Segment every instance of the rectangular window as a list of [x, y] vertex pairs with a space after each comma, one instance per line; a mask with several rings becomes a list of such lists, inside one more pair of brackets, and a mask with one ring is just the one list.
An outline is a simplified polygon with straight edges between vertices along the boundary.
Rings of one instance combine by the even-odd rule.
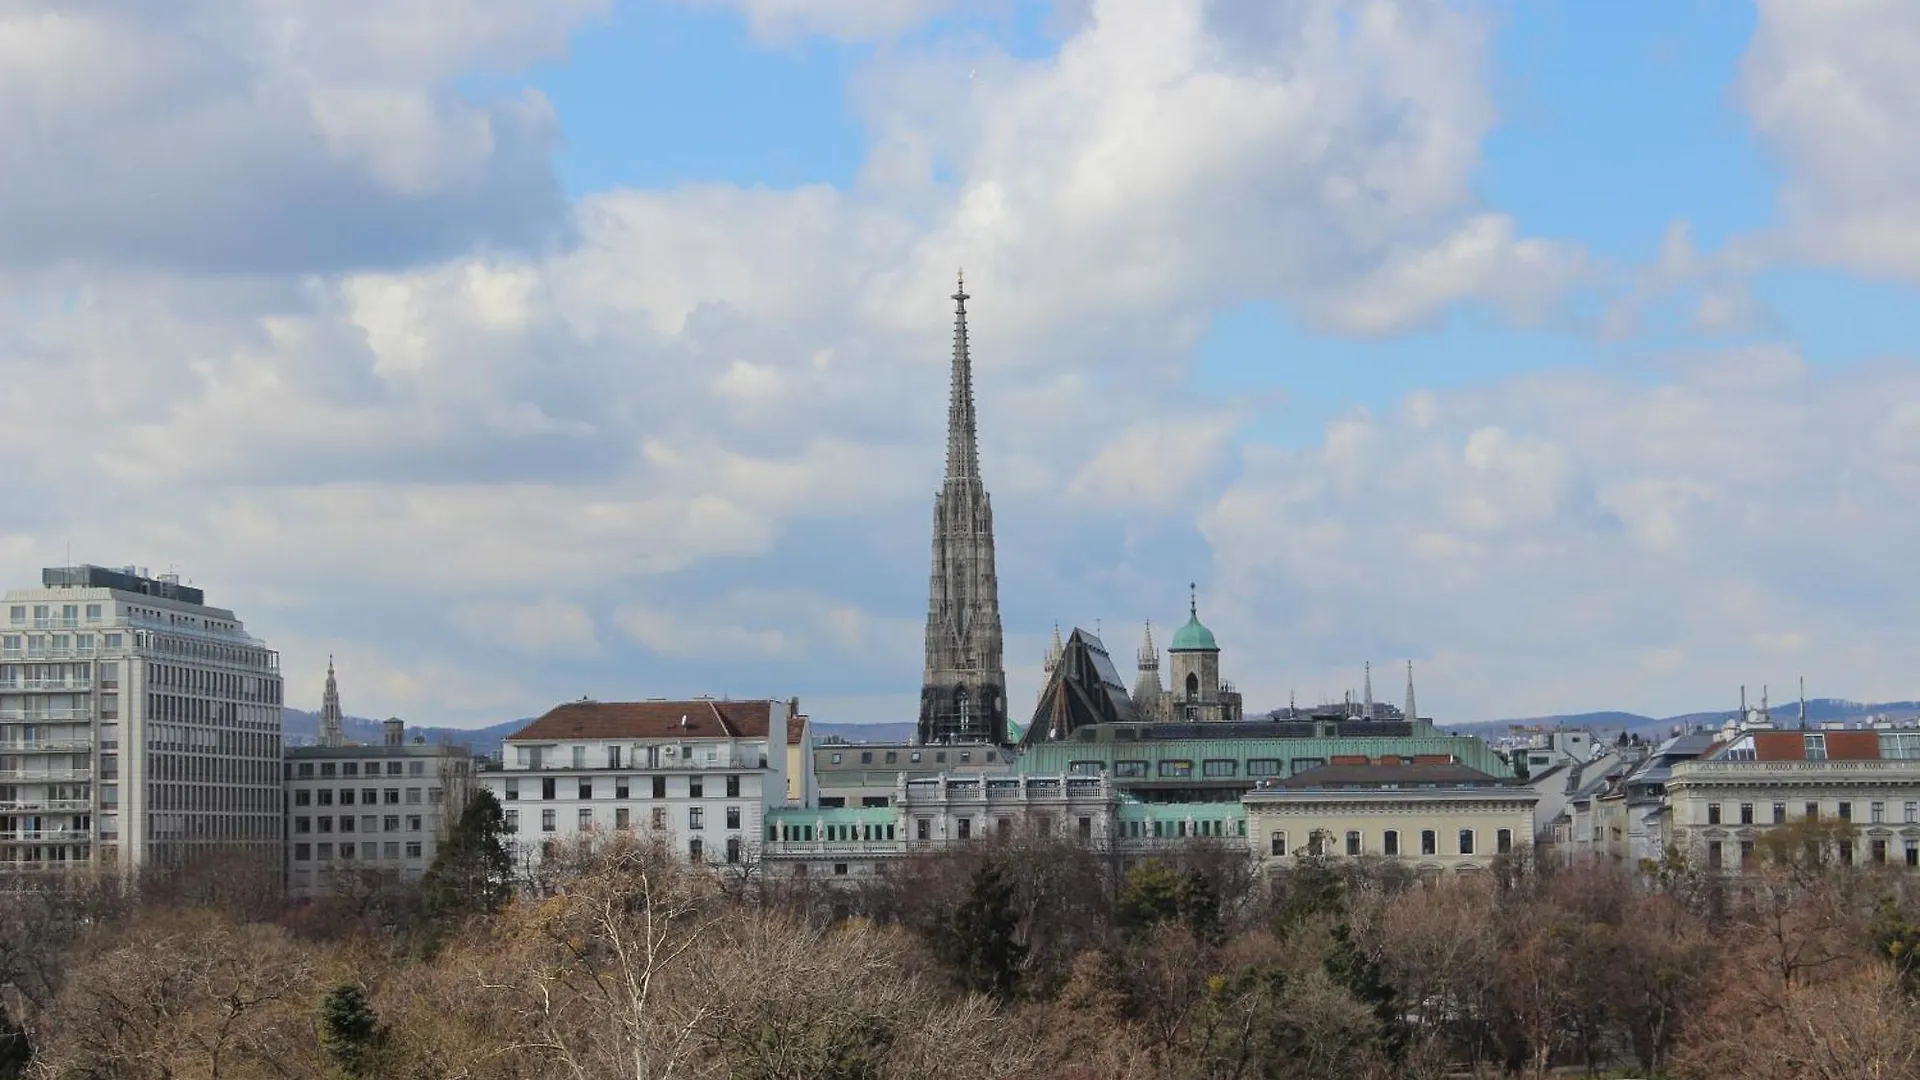
[[417, 859], [422, 858], [423, 850], [421, 842], [416, 841], [414, 842], [407, 842], [405, 846], [405, 851], [407, 859]]
[[316, 847], [316, 855], [318, 860], [323, 861], [328, 861], [332, 859], [333, 855], [333, 844], [329, 842], [319, 843]]
[[1082, 816], [1078, 818], [1078, 836], [1083, 841], [1087, 841], [1092, 839], [1092, 817]]
[[958, 838], [964, 840], [971, 838], [971, 819], [963, 817], [958, 820]]
[[1784, 824], [1787, 820], [1787, 811], [1785, 802], [1776, 802], [1772, 804], [1772, 824]]
[[1920, 801], [1906, 801], [1904, 805], [1904, 822], [1909, 824], [1920, 823]]
[[577, 798], [581, 800], [590, 800], [593, 796], [593, 785], [591, 779], [582, 779], [577, 782]]
[[1739, 843], [1740, 860], [1743, 866], [1750, 865], [1753, 859], [1754, 845], [1752, 841], [1744, 840]]
[[101, 620], [102, 616], [102, 605], [98, 603], [89, 603], [85, 607], [87, 621], [92, 622], [97, 622]]
[[577, 815], [577, 828], [581, 831], [586, 831], [592, 829], [594, 824], [594, 811], [590, 808], [580, 808]]
[[1905, 864], [1910, 868], [1920, 867], [1920, 841], [1908, 840], [1905, 844]]
[[1852, 821], [1851, 803], [1847, 801], [1838, 802], [1838, 817], [1844, 821]]
[[504, 795], [505, 801], [517, 801], [519, 798], [519, 782], [517, 778], [509, 778], [505, 780], [504, 789]]
[[1876, 864], [1885, 864], [1887, 860], [1887, 842], [1883, 839], [1876, 839], [1871, 841], [1870, 853], [1871, 861]]
[[312, 832], [311, 822], [312, 818], [304, 816], [294, 818], [294, 832], [300, 834], [306, 834]]
[[1870, 823], [1877, 824], [1884, 823], [1884, 817], [1885, 803], [1876, 801], [1870, 804]]
[[618, 807], [615, 811], [615, 828], [624, 830], [630, 827], [630, 810], [626, 807]]
[[424, 762], [419, 760], [410, 760], [407, 764], [407, 775], [411, 777], [423, 777], [425, 774]]
[[1279, 776], [1283, 773], [1282, 762], [1278, 759], [1256, 758], [1247, 760], [1247, 775], [1256, 777]]
[[1475, 832], [1470, 829], [1461, 829], [1458, 833], [1458, 850], [1460, 855], [1470, 855], [1475, 853]]
[[1433, 830], [1423, 830], [1421, 834], [1421, 855], [1426, 856], [1437, 855], [1437, 833]]
[[519, 811], [516, 809], [504, 811], [504, 832], [511, 834], [518, 832], [518, 817]]
[[1721, 824], [1721, 817], [1720, 804], [1716, 803], [1710, 803], [1707, 807], [1707, 823], [1710, 825], [1717, 825]]
[[1740, 806], [1740, 823], [1744, 825], [1750, 825], [1755, 823], [1754, 806], [1752, 803], [1742, 803]]
[[294, 855], [295, 861], [312, 861], [311, 844], [302, 842], [294, 844]]
[[930, 830], [931, 824], [930, 819], [924, 818], [918, 818], [916, 824], [916, 838], [920, 841], [928, 841], [930, 838]]
[[621, 768], [621, 749], [617, 746], [608, 746], [606, 750], [607, 767], [612, 770], [617, 770]]
[[303, 807], [311, 805], [311, 791], [304, 789], [294, 791], [294, 805]]
[[541, 827], [542, 831], [550, 833], [556, 831], [556, 810], [549, 808], [542, 810], [542, 818]]
[[1238, 762], [1230, 759], [1210, 759], [1203, 762], [1203, 777], [1232, 777], [1236, 775]]
[[742, 840], [738, 837], [728, 837], [726, 844], [726, 861], [730, 864], [737, 864], [741, 862], [743, 849]]
[[1158, 776], [1165, 778], [1182, 778], [1191, 776], [1193, 765], [1191, 760], [1185, 759], [1162, 760], [1158, 766]]
[[1348, 830], [1345, 836], [1345, 851], [1348, 856], [1359, 856], [1362, 852], [1362, 834], [1356, 830]]
[[358, 763], [352, 762], [347, 762], [342, 765], [341, 774], [343, 778], [356, 778], [359, 774], [359, 770]]
[[624, 776], [620, 776], [615, 779], [615, 798], [621, 800], [627, 800], [630, 796], [630, 777]]
[[1273, 832], [1270, 836], [1270, 852], [1273, 857], [1284, 857], [1287, 853], [1287, 840], [1285, 832]]
[[350, 806], [355, 804], [355, 790], [350, 788], [339, 790], [339, 805], [344, 806]]
[[896, 764], [898, 756], [896, 751], [889, 750], [885, 752], [884, 759], [884, 764]]
[[1498, 829], [1496, 835], [1496, 854], [1506, 855], [1512, 853], [1513, 841], [1513, 834], [1512, 829]]
[[664, 830], [667, 826], [667, 810], [663, 807], [656, 807], [652, 809], [651, 818], [651, 823], [653, 828], [657, 830]]
[[702, 829], [704, 825], [704, 807], [695, 806], [688, 809], [688, 827], [695, 830]]
[[667, 797], [666, 782], [666, 777], [662, 775], [656, 775], [651, 778], [652, 797], [656, 799], [663, 799]]
[[1148, 763], [1144, 761], [1124, 760], [1114, 762], [1114, 776], [1120, 778], [1143, 778], [1147, 776]]
[[[402, 775], [403, 767], [403, 763], [399, 761], [389, 761], [385, 763], [385, 774], [390, 777], [398, 777]], [[369, 775], [371, 775], [371, 765], [370, 767]]]
[[585, 768], [585, 758], [586, 748], [580, 745], [571, 746], [571, 764], [573, 769], [581, 769]]
[[740, 798], [740, 777], [736, 775], [730, 775], [725, 778], [725, 796], [728, 798]]
[[333, 830], [333, 818], [330, 816], [321, 816], [315, 819], [318, 831], [322, 833], [331, 833]]
[[1383, 853], [1388, 856], [1399, 856], [1399, 839], [1397, 830], [1387, 830], [1383, 835]]
[[408, 832], [418, 832], [422, 831], [422, 817], [419, 815], [409, 815], [406, 819]]
[[1819, 818], [1819, 804], [1816, 802], [1808, 802], [1804, 804], [1804, 817], [1810, 821], [1817, 821]]
[[1838, 844], [1839, 859], [1842, 864], [1850, 865], [1854, 862], [1853, 842], [1849, 840], [1841, 840]]
[[872, 764], [874, 759], [872, 751], [862, 751], [860, 759], [862, 765]]
[[1803, 737], [1804, 757], [1806, 761], [1822, 761], [1827, 760], [1827, 752], [1824, 734], [1808, 734]]
[[317, 804], [321, 806], [332, 806], [334, 802], [334, 792], [330, 789], [319, 789], [316, 794]]
[[385, 842], [382, 846], [382, 854], [385, 859], [398, 859], [400, 856], [400, 842]]
[[407, 788], [405, 801], [407, 805], [420, 805], [422, 801], [421, 796], [421, 789], [417, 788]]
[[1297, 758], [1291, 759], [1291, 774], [1296, 775], [1325, 766], [1325, 758]]
[[729, 806], [725, 808], [726, 824], [726, 828], [738, 830], [741, 826], [741, 808], [737, 806]]
[[354, 831], [355, 821], [355, 817], [343, 815], [339, 819], [339, 832], [344, 833]]
[[689, 840], [689, 844], [688, 848], [690, 860], [695, 863], [699, 863], [703, 861], [703, 843], [701, 839], [696, 837]]
[[369, 789], [361, 789], [361, 801], [362, 805], [374, 805], [378, 803], [377, 789], [367, 788]]
[[704, 787], [703, 778], [698, 776], [693, 776], [688, 778], [688, 796], [691, 798], [699, 798], [704, 797]]
[[1721, 841], [1710, 841], [1707, 847], [1707, 864], [1709, 869], [1719, 870], [1723, 864], [1722, 845]]

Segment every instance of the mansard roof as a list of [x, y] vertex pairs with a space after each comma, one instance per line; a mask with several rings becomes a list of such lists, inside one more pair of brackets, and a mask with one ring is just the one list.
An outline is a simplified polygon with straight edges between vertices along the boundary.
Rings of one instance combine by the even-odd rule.
[[[509, 742], [543, 742], [576, 740], [767, 738], [771, 709], [789, 709], [789, 703], [766, 700], [717, 700], [704, 698], [682, 701], [602, 702], [586, 700], [565, 703], [554, 708], [505, 740]], [[786, 733], [788, 745], [800, 744], [804, 717], [790, 715]]]

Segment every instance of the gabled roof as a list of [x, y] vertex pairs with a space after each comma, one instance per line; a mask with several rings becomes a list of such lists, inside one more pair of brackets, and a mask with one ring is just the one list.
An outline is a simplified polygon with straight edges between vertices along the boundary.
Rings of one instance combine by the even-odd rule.
[[[570, 740], [766, 738], [771, 708], [788, 709], [788, 703], [765, 700], [729, 701], [698, 699], [684, 701], [602, 702], [584, 700], [560, 704], [507, 738], [505, 742], [538, 742]], [[804, 719], [791, 716], [786, 728], [789, 746], [798, 742]]]

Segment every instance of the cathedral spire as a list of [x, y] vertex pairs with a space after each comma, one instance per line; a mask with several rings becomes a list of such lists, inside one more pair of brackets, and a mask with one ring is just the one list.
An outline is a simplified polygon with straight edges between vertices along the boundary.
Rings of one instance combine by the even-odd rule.
[[319, 742], [321, 746], [336, 747], [343, 746], [345, 742], [342, 715], [333, 658], [330, 654], [325, 684], [319, 728]]
[[947, 480], [979, 480], [976, 419], [965, 303], [970, 298], [964, 288], [964, 276], [961, 272], [955, 293], [950, 297], [955, 303], [955, 320], [953, 341], [947, 460]]
[[1404, 708], [1405, 718], [1409, 723], [1417, 719], [1417, 714], [1413, 676], [1413, 661], [1407, 660], [1407, 677], [1405, 703]]
[[1364, 695], [1363, 714], [1364, 718], [1370, 720], [1374, 718], [1374, 703], [1373, 690], [1371, 682], [1371, 668], [1370, 661], [1367, 661], [1365, 666], [1364, 683]]

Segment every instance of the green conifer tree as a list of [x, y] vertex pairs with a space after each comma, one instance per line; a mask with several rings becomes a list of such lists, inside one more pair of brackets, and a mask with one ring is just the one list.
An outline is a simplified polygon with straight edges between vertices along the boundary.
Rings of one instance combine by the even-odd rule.
[[505, 841], [503, 808], [491, 792], [481, 788], [470, 797], [440, 845], [434, 862], [421, 882], [423, 908], [432, 926], [443, 928], [452, 921], [472, 914], [497, 912], [511, 895], [512, 856]]
[[322, 1042], [328, 1054], [344, 1074], [351, 1077], [374, 1076], [377, 1072], [376, 1057], [385, 1037], [376, 1013], [359, 987], [352, 984], [341, 984], [331, 989], [323, 999], [320, 1012], [320, 1031]]
[[935, 941], [936, 951], [966, 991], [985, 994], [1002, 1001], [1011, 1000], [1016, 991], [1028, 948], [1017, 939], [1018, 921], [1014, 906], [1014, 886], [998, 862], [990, 859], [973, 873], [966, 895], [948, 918]]

